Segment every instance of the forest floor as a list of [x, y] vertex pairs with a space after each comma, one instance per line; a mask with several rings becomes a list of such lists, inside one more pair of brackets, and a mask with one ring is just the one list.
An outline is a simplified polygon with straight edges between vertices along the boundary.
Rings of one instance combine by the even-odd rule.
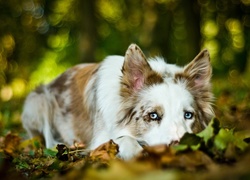
[[235, 78], [222, 79], [218, 78], [213, 81], [214, 86], [213, 90], [216, 96], [215, 105], [216, 116], [205, 130], [197, 134], [186, 134], [181, 140], [180, 144], [172, 147], [161, 145], [150, 147], [144, 147], [143, 152], [133, 159], [127, 162], [119, 159], [115, 156], [118, 151], [118, 146], [111, 140], [90, 152], [83, 147], [77, 144], [73, 147], [68, 147], [61, 145], [51, 149], [46, 149], [42, 144], [40, 139], [36, 138], [29, 140], [25, 139], [26, 135], [20, 122], [20, 109], [22, 105], [22, 100], [6, 103], [3, 107], [0, 124], [0, 175], [1, 179], [89, 179], [171, 179], [250, 179], [250, 115], [250, 84], [248, 78], [234, 77]]

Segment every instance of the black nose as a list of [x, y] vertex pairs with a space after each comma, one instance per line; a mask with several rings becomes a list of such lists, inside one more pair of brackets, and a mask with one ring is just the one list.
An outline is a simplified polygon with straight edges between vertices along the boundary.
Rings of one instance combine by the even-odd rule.
[[175, 140], [171, 142], [170, 145], [170, 146], [177, 145], [179, 144], [179, 140]]

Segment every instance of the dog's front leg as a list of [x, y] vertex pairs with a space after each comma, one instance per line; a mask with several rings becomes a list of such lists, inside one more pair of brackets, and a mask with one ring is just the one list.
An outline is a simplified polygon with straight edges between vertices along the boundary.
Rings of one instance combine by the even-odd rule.
[[119, 150], [118, 157], [119, 157], [125, 160], [128, 160], [134, 157], [142, 151], [143, 149], [142, 147], [137, 140], [132, 137], [128, 136], [122, 136], [114, 140], [118, 145], [119, 146]]

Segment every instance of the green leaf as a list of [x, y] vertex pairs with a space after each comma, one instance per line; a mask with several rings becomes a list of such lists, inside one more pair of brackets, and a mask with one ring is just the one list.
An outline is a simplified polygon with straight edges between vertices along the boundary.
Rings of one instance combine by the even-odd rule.
[[29, 164], [25, 163], [27, 162], [23, 162], [18, 164], [15, 166], [19, 169], [29, 169]]
[[218, 119], [215, 118], [211, 120], [211, 121], [205, 129], [196, 135], [198, 136], [204, 140], [206, 145], [207, 145], [208, 141], [214, 137], [219, 131], [220, 127], [219, 129], [220, 124]]
[[47, 156], [56, 157], [57, 152], [50, 149], [44, 149], [43, 152], [45, 156]]
[[243, 151], [248, 145], [244, 140], [243, 138], [238, 137], [234, 135], [234, 131], [233, 129], [229, 130], [224, 129], [220, 129], [219, 133], [218, 134], [215, 138], [214, 143], [215, 147], [220, 150], [224, 150], [228, 147], [229, 143], [233, 144], [236, 148], [237, 147]]
[[237, 147], [243, 151], [248, 147], [248, 144], [242, 139], [234, 138], [234, 143]]
[[24, 161], [22, 161], [22, 160], [18, 158], [14, 158], [13, 161], [14, 164], [16, 164], [16, 168], [19, 169], [29, 169], [29, 164]]
[[178, 146], [179, 146], [181, 147], [177, 147], [173, 148], [176, 149], [178, 151], [183, 151], [189, 148], [193, 150], [198, 150], [200, 146], [201, 141], [202, 143], [202, 138], [198, 136], [195, 134], [185, 133], [183, 137], [182, 137]]
[[193, 150], [198, 150], [201, 146], [200, 142], [199, 144], [195, 145], [192, 145], [191, 148]]
[[195, 134], [185, 133], [183, 137], [181, 139], [179, 144], [185, 144], [190, 146], [194, 145], [198, 145], [201, 141], [203, 139]]
[[181, 152], [179, 151], [184, 151], [188, 149], [188, 145], [183, 144], [179, 144], [179, 145], [172, 146], [172, 148], [176, 151]]
[[231, 130], [221, 129], [216, 137], [215, 136], [214, 143], [215, 147], [220, 150], [225, 150], [227, 148], [228, 144], [228, 143], [233, 142], [234, 138], [233, 134], [233, 130]]
[[38, 149], [41, 147], [40, 142], [35, 139], [33, 143], [34, 143], [34, 146]]

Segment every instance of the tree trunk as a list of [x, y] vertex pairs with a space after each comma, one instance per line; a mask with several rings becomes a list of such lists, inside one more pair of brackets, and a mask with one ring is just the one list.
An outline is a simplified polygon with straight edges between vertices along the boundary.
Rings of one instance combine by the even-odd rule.
[[79, 18], [80, 35], [79, 40], [79, 47], [80, 57], [82, 62], [91, 62], [96, 61], [95, 58], [95, 54], [97, 39], [97, 23], [96, 10], [95, 6], [96, 0], [92, 0], [86, 1], [78, 0], [78, 2], [79, 6], [77, 7], [79, 12], [80, 17]]

